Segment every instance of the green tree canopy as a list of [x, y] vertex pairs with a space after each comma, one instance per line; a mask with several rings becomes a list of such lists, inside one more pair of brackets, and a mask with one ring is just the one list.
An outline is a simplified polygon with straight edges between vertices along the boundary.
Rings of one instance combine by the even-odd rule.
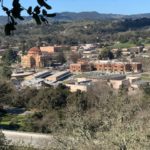
[[6, 139], [3, 133], [0, 131], [0, 150], [12, 150], [10, 146], [9, 147], [9, 143]]
[[6, 64], [10, 64], [15, 62], [16, 61], [18, 56], [17, 57], [17, 52], [11, 49], [9, 49], [5, 51], [2, 57], [2, 61]]
[[6, 65], [5, 64], [2, 68], [2, 77], [7, 78], [5, 79], [10, 79], [11, 77], [12, 72], [10, 67]]
[[110, 50], [111, 49], [106, 49], [102, 50], [99, 56], [99, 59], [105, 59], [103, 60], [111, 59], [109, 60], [114, 59], [114, 55], [113, 54]]

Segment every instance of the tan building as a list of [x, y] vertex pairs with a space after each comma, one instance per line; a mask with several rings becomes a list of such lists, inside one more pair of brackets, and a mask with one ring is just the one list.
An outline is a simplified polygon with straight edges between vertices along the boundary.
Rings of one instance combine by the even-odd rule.
[[61, 46], [55, 45], [53, 46], [46, 46], [40, 47], [41, 52], [43, 53], [54, 54], [52, 53], [63, 52], [61, 51], [65, 50], [70, 48], [67, 46], [63, 46], [59, 45]]
[[109, 85], [114, 89], [118, 90], [122, 85], [127, 88], [130, 86], [129, 80], [125, 79], [123, 80], [111, 80], [108, 82], [108, 86]]
[[60, 52], [62, 49], [62, 47], [60, 46], [43, 46], [45, 47], [40, 47], [41, 52], [43, 53], [47, 53], [52, 54], [56, 52]]
[[73, 84], [65, 84], [68, 88], [69, 86], [70, 91], [73, 92], [77, 92], [79, 90], [83, 92], [87, 92], [88, 88], [88, 86], [87, 85]]
[[45, 47], [40, 47], [41, 52], [53, 54], [55, 51], [55, 50], [54, 46], [43, 46]]
[[46, 80], [54, 82], [65, 79], [67, 77], [71, 75], [70, 72], [71, 71], [60, 71], [62, 72], [58, 72], [52, 75], [47, 77]]
[[23, 68], [34, 68], [45, 67], [48, 63], [49, 59], [48, 55], [43, 55], [42, 52], [39, 47], [34, 47], [32, 48], [28, 51], [27, 55], [22, 56], [21, 59], [21, 64]]
[[131, 85], [133, 83], [141, 80], [141, 77], [136, 75], [137, 76], [135, 76], [130, 75], [125, 78], [128, 79]]

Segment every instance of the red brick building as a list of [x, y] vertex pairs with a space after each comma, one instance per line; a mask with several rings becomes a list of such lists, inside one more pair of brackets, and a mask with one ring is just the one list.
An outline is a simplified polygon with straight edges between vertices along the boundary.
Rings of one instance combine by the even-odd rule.
[[77, 62], [78, 63], [72, 64], [70, 66], [70, 71], [73, 72], [83, 72], [92, 71], [91, 63], [90, 65], [87, 61], [81, 60]]
[[94, 64], [95, 68], [97, 71], [108, 72], [117, 72], [121, 73], [130, 72], [141, 72], [142, 70], [142, 64], [138, 62], [130, 62], [132, 63], [128, 62], [118, 62], [104, 61], [101, 61], [97, 62]]
[[138, 62], [123, 62], [107, 61], [99, 61], [92, 63], [92, 64], [82, 60], [83, 61], [77, 61], [79, 62], [75, 64], [71, 64], [70, 67], [70, 71], [73, 72], [85, 72], [95, 70], [103, 72], [112, 72], [121, 73], [132, 72], [136, 73], [138, 72], [142, 72], [142, 64]]

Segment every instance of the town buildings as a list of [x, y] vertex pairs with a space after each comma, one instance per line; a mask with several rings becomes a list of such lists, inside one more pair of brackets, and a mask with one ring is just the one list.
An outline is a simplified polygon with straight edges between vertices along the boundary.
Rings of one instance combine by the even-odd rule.
[[[51, 67], [43, 68], [49, 65], [52, 57], [63, 51], [63, 47], [59, 46], [53, 46], [35, 47], [31, 48], [26, 55], [21, 57], [21, 63], [24, 68], [38, 68], [36, 70], [37, 72], [31, 75], [24, 78], [25, 79], [22, 83], [23, 86], [33, 86], [39, 88], [42, 86], [48, 85], [56, 87], [60, 84], [64, 84], [69, 88], [71, 92], [75, 92], [79, 90], [83, 92], [87, 92], [89, 88], [92, 88], [96, 82], [100, 82], [103, 81], [111, 87], [116, 90], [123, 86], [127, 88], [132, 87], [132, 85], [141, 80], [139, 77], [135, 79], [142, 71], [142, 64], [139, 62], [132, 62], [132, 60], [127, 61], [127, 59], [123, 61], [119, 61], [118, 59], [110, 60], [98, 60], [97, 56], [93, 60], [93, 55], [95, 56], [99, 54], [99, 50], [95, 49], [95, 47], [90, 45], [80, 46], [71, 47], [70, 50], [75, 51], [81, 53], [82, 58], [78, 59], [77, 63], [73, 63], [68, 61], [65, 65], [70, 66], [68, 71], [68, 67], [61, 69], [58, 67]], [[123, 52], [131, 52], [128, 48], [120, 50]], [[113, 53], [115, 53], [120, 49], [113, 49]], [[128, 75], [136, 75], [133, 77], [127, 78]]]
[[62, 71], [58, 72], [52, 75], [47, 77], [46, 80], [50, 81], [55, 82], [59, 81], [68, 77], [71, 75], [70, 72], [71, 71]]
[[65, 84], [70, 90], [72, 92], [82, 91], [83, 92], [87, 92], [88, 90], [92, 85], [92, 81], [88, 80], [90, 81], [78, 82]]
[[123, 73], [132, 72], [136, 73], [138, 72], [142, 72], [142, 64], [139, 62], [123, 62], [107, 61], [97, 61], [94, 65], [97, 71], [108, 72], [112, 72]]
[[75, 64], [71, 64], [70, 67], [70, 71], [73, 72], [85, 72], [92, 71], [92, 69], [95, 70], [103, 72], [125, 73], [130, 72], [139, 73], [137, 72], [142, 72], [142, 64], [139, 62], [121, 62], [113, 61], [109, 61], [105, 60], [107, 61], [95, 61], [91, 63], [85, 62], [86, 63], [81, 63], [79, 62]]
[[65, 46], [58, 46], [54, 45], [56, 46], [46, 46], [40, 47], [41, 52], [44, 53], [49, 54], [53, 54], [57, 52], [61, 52], [63, 49], [67, 49], [69, 47]]
[[42, 47], [34, 47], [30, 49], [29, 50], [26, 55], [22, 56], [21, 57], [21, 64], [23, 68], [36, 68], [49, 67], [51, 63], [51, 59], [52, 55], [59, 53], [63, 51], [63, 49], [67, 49], [69, 47], [65, 46], [46, 46]]
[[49, 56], [48, 55], [44, 55], [40, 49], [39, 47], [35, 47], [31, 48], [28, 52], [27, 55], [22, 56], [21, 59], [21, 64], [23, 68], [37, 68], [44, 67], [48, 64], [49, 58]]
[[70, 65], [70, 71], [73, 72], [83, 72], [92, 71], [92, 65], [90, 64], [85, 60], [79, 60], [78, 62]]

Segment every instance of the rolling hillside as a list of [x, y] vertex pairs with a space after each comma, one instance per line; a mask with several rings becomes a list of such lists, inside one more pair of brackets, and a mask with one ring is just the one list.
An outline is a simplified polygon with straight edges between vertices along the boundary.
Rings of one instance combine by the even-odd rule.
[[[78, 13], [72, 12], [64, 12], [60, 13], [57, 13], [57, 16], [54, 18], [50, 20], [57, 21], [71, 21], [88, 20], [112, 20], [129, 19], [135, 19], [146, 18], [150, 18], [150, 13], [143, 14], [129, 15], [113, 14], [104, 14], [96, 12], [82, 12]], [[0, 24], [5, 24], [7, 20], [7, 17], [5, 16], [0, 16]], [[24, 23], [28, 22], [27, 23], [31, 21], [31, 17], [25, 17], [25, 21], [22, 22]]]

